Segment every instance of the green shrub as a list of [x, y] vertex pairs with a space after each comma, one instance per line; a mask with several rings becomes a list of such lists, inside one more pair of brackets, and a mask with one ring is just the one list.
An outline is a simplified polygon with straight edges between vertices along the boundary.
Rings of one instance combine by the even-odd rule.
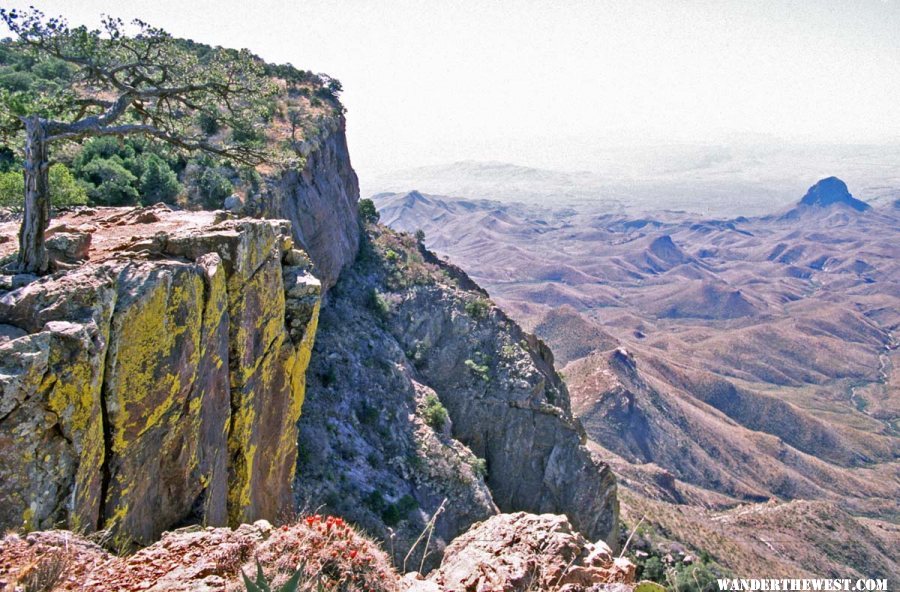
[[380, 219], [380, 215], [371, 199], [360, 199], [358, 203], [358, 210], [360, 221], [366, 224], [373, 224], [378, 223]]
[[486, 365], [477, 363], [471, 359], [467, 359], [464, 363], [467, 368], [474, 374], [483, 380], [488, 381], [490, 377], [489, 376], [490, 368]]
[[375, 405], [371, 405], [365, 402], [363, 402], [361, 406], [356, 411], [356, 416], [360, 423], [371, 426], [377, 424], [380, 415], [378, 409]]
[[380, 318], [385, 319], [389, 316], [391, 309], [389, 301], [377, 290], [373, 288], [369, 297], [369, 306]]
[[656, 582], [664, 583], [666, 576], [666, 570], [664, 565], [658, 556], [651, 556], [643, 563], [641, 571], [639, 575], [642, 579], [650, 580]]
[[202, 201], [207, 207], [218, 208], [222, 207], [224, 200], [233, 193], [234, 187], [230, 180], [215, 168], [205, 168], [197, 181], [197, 187]]
[[675, 586], [675, 590], [690, 590], [693, 592], [716, 592], [719, 590], [716, 574], [711, 571], [706, 565], [700, 564], [687, 565], [679, 564], [676, 569]]
[[92, 160], [81, 169], [82, 175], [87, 181], [87, 193], [93, 203], [109, 206], [130, 205], [137, 203], [139, 195], [137, 188], [138, 178], [124, 166], [123, 160], [116, 154], [109, 158], [99, 158]]
[[182, 185], [178, 182], [177, 176], [163, 159], [154, 154], [149, 154], [144, 160], [145, 167], [140, 179], [141, 202], [146, 205], [162, 202], [171, 203], [183, 189]]
[[266, 140], [265, 133], [261, 126], [255, 125], [251, 123], [243, 123], [233, 128], [231, 135], [234, 142], [253, 145], [263, 145]]
[[19, 209], [23, 206], [24, 200], [24, 177], [21, 171], [12, 170], [8, 172], [0, 173], [0, 207], [6, 207]]
[[491, 307], [491, 303], [489, 300], [482, 298], [477, 298], [477, 299], [467, 302], [464, 307], [466, 313], [474, 319], [481, 319], [486, 317]]
[[[54, 207], [66, 207], [87, 204], [87, 194], [84, 188], [80, 185], [67, 167], [59, 162], [51, 166], [48, 173], [49, 177], [51, 202]], [[0, 207], [8, 207], [17, 210], [22, 208], [24, 203], [24, 176], [20, 170], [12, 170], [0, 174]]]
[[124, 140], [114, 137], [97, 137], [86, 141], [81, 150], [75, 157], [73, 161], [73, 167], [76, 174], [79, 178], [86, 179], [84, 168], [93, 161], [110, 159], [115, 156], [119, 157], [121, 163], [127, 162], [132, 163], [137, 154], [136, 146], [140, 145], [130, 139]]
[[85, 190], [77, 181], [69, 168], [59, 162], [50, 167], [49, 172], [50, 193], [52, 206], [61, 207], [84, 205], [87, 203], [88, 196]]
[[218, 118], [216, 114], [211, 112], [203, 111], [197, 116], [197, 122], [201, 130], [206, 134], [210, 136], [214, 135], [220, 131]]
[[428, 394], [425, 399], [425, 405], [423, 414], [426, 423], [434, 429], [438, 431], [443, 430], [449, 419], [449, 415], [446, 409], [442, 404], [438, 397], [434, 394]]
[[410, 511], [418, 507], [418, 504], [414, 498], [408, 494], [401, 497], [396, 503], [388, 504], [381, 513], [382, 520], [388, 526], [394, 526], [407, 517]]
[[482, 478], [486, 478], [487, 474], [487, 463], [485, 459], [479, 458], [475, 458], [471, 464], [472, 468], [476, 475], [480, 476]]

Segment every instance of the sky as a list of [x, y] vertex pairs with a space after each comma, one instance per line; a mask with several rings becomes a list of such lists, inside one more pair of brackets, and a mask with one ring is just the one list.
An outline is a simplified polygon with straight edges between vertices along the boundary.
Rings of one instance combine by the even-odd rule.
[[397, 0], [369, 2], [358, 0], [139, 0], [37, 0], [5, 2], [9, 6], [36, 5], [46, 13], [65, 15], [72, 24], [96, 24], [102, 12], [128, 19], [136, 16], [179, 36], [215, 45], [246, 47], [269, 61], [285, 62], [341, 79], [348, 113], [348, 136], [354, 166], [362, 176], [408, 167], [472, 159], [510, 162], [546, 168], [583, 168], [591, 150], [601, 147], [735, 142], [872, 143], [900, 141], [900, 0], [707, 1]]

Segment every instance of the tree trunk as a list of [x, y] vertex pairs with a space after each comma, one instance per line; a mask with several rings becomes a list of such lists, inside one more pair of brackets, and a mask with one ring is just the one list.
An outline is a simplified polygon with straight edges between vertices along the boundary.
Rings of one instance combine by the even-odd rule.
[[41, 274], [48, 272], [49, 262], [48, 254], [45, 246], [44, 233], [49, 223], [50, 212], [49, 162], [44, 123], [37, 115], [25, 119], [26, 132], [24, 173], [25, 179], [25, 196], [24, 215], [19, 235], [19, 244], [18, 265], [21, 272]]

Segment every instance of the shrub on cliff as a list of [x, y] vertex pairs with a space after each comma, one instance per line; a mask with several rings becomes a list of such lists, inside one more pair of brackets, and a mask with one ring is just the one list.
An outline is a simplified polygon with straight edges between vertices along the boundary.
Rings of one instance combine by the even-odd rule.
[[437, 431], [441, 431], [444, 427], [449, 419], [449, 414], [437, 396], [433, 394], [428, 394], [425, 399], [425, 404], [423, 413], [426, 423]]
[[378, 223], [380, 216], [372, 200], [364, 198], [359, 200], [358, 205], [359, 218], [363, 223], [370, 224]]

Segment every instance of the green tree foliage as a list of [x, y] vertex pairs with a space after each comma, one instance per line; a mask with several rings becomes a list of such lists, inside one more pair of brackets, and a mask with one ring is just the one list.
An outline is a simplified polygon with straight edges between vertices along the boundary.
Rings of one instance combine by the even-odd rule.
[[139, 137], [118, 138], [112, 137], [101, 137], [88, 140], [73, 161], [73, 168], [77, 177], [87, 188], [92, 202], [103, 205], [134, 205], [138, 203], [146, 205], [161, 202], [173, 203], [183, 189], [174, 170], [180, 163], [178, 158], [164, 147]]
[[380, 219], [380, 215], [371, 199], [364, 198], [359, 200], [358, 205], [359, 218], [363, 223], [370, 224], [376, 224]]
[[143, 172], [140, 178], [140, 191], [142, 204], [150, 204], [161, 202], [172, 202], [183, 189], [175, 173], [163, 159], [152, 153], [147, 156]]
[[[168, 33], [136, 19], [129, 27], [119, 19], [104, 16], [102, 29], [69, 26], [63, 18], [49, 18], [35, 8], [24, 11], [0, 9], [0, 17], [14, 37], [12, 42], [2, 42], [3, 52], [18, 51], [24, 55], [2, 63], [13, 65], [0, 72], [0, 144], [20, 149], [26, 176], [23, 219], [18, 260], [19, 270], [42, 273], [50, 267], [43, 236], [50, 218], [48, 167], [51, 145], [97, 137], [125, 137], [139, 135], [188, 151], [200, 150], [246, 164], [256, 164], [272, 156], [259, 141], [259, 121], [271, 116], [272, 99], [278, 87], [266, 76], [263, 62], [248, 52], [205, 47], [172, 38]], [[130, 170], [125, 159], [83, 165], [94, 180], [94, 198], [107, 203], [135, 199], [145, 171]], [[148, 186], [163, 194], [173, 190], [170, 177], [159, 166], [148, 178]], [[208, 119], [212, 116], [216, 128], [233, 131], [210, 138], [203, 130], [213, 125]], [[97, 193], [101, 185], [115, 193], [104, 197]]]
[[124, 166], [124, 162], [118, 155], [107, 159], [96, 159], [91, 161], [81, 169], [81, 173], [88, 181], [88, 193], [91, 199], [95, 203], [108, 206], [115, 206], [133, 204], [138, 200], [139, 195], [137, 190], [138, 178]]
[[206, 206], [214, 208], [218, 207], [222, 207], [223, 201], [234, 191], [234, 186], [228, 178], [215, 168], [205, 168], [201, 174], [197, 182], [197, 189], [200, 195], [202, 203]]
[[84, 189], [77, 181], [69, 169], [61, 163], [56, 163], [50, 167], [49, 172], [50, 189], [51, 203], [57, 207], [65, 207], [70, 206], [83, 205], [87, 203], [87, 195]]
[[[51, 202], [54, 207], [67, 207], [87, 204], [88, 198], [84, 188], [75, 178], [69, 169], [61, 163], [50, 166], [49, 174]], [[17, 211], [22, 209], [24, 197], [24, 178], [21, 170], [10, 170], [6, 172], [0, 172], [0, 207], [6, 207]]]
[[24, 200], [24, 178], [21, 172], [11, 171], [0, 173], [0, 207], [5, 207], [20, 210]]

